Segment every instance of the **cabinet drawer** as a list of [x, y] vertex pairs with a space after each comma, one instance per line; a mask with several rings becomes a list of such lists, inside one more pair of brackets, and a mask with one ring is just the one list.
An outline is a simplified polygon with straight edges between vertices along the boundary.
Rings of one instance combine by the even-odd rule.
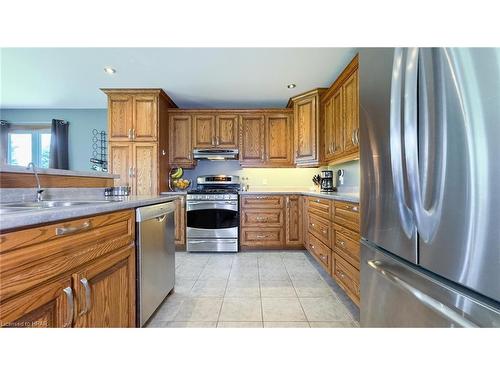
[[249, 227], [245, 228], [241, 228], [241, 245], [252, 248], [277, 247], [282, 247], [284, 243], [284, 232], [282, 228], [254, 228]]
[[246, 195], [241, 198], [241, 204], [242, 208], [274, 208], [278, 209], [284, 207], [284, 196], [280, 195]]
[[134, 210], [129, 210], [110, 213], [92, 217], [73, 220], [54, 224], [1, 234], [0, 239], [2, 246], [0, 250], [0, 277], [2, 281], [0, 285], [0, 299], [6, 299], [12, 296], [77, 267], [100, 256], [133, 243], [135, 231]]
[[346, 236], [352, 240], [352, 241], [359, 242], [360, 238], [360, 236], [359, 232], [356, 232], [343, 226], [336, 223], [333, 224], [333, 225], [335, 233], [340, 233], [345, 236]]
[[355, 203], [343, 202], [339, 201], [335, 201], [334, 205], [335, 209], [334, 218], [334, 222], [350, 229], [354, 231], [359, 233], [360, 228], [359, 223], [359, 205]]
[[332, 200], [310, 197], [308, 199], [308, 211], [326, 219], [330, 220], [332, 212]]
[[359, 285], [360, 275], [359, 271], [352, 266], [346, 261], [336, 252], [334, 252], [334, 256], [333, 267], [332, 272], [336, 281], [339, 285], [354, 302], [359, 306], [360, 300], [360, 289]]
[[242, 212], [242, 221], [241, 223], [242, 227], [250, 226], [257, 227], [261, 226], [266, 227], [280, 227], [284, 226], [284, 213], [282, 209], [244, 209]]
[[326, 245], [328, 246], [331, 244], [332, 238], [331, 224], [329, 220], [324, 219], [311, 213], [309, 216], [308, 224], [309, 226], [309, 232], [313, 234]]
[[335, 242], [335, 251], [341, 254], [344, 259], [346, 260], [352, 265], [359, 270], [360, 260], [360, 246], [359, 242], [357, 242], [346, 236], [340, 232], [335, 230], [335, 236], [334, 234]]
[[329, 272], [331, 268], [332, 256], [332, 252], [329, 247], [328, 247], [312, 234], [310, 232], [309, 237], [309, 249], [312, 254], [327, 271]]

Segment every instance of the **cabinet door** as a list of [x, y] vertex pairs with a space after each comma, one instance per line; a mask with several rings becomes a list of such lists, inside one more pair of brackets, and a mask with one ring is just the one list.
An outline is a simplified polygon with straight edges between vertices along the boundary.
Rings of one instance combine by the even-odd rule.
[[169, 152], [171, 165], [182, 166], [192, 166], [193, 164], [192, 148], [191, 141], [191, 116], [187, 115], [171, 115], [169, 121], [169, 126], [170, 134], [169, 140], [170, 148]]
[[124, 141], [132, 139], [133, 123], [133, 97], [129, 95], [110, 95], [108, 99], [108, 123], [109, 141]]
[[134, 143], [133, 150], [134, 169], [133, 176], [134, 174], [133, 193], [137, 195], [156, 195], [158, 192], [158, 158], [157, 143], [137, 142], [139, 143]]
[[211, 148], [216, 146], [215, 116], [210, 115], [193, 115], [193, 148]]
[[302, 216], [303, 218], [302, 197], [299, 195], [286, 196], [286, 237], [285, 235], [286, 246], [296, 247], [297, 246], [301, 246], [303, 243], [303, 223]]
[[175, 245], [185, 245], [185, 214], [186, 216], [185, 207], [185, 197], [181, 196], [176, 200], [175, 223]]
[[119, 179], [115, 179], [115, 186], [132, 186], [133, 166], [133, 142], [109, 142], [109, 169], [110, 173], [120, 175]]
[[333, 122], [332, 127], [332, 157], [336, 157], [340, 155], [344, 152], [344, 138], [345, 124], [344, 120], [343, 99], [343, 91], [342, 87], [337, 91], [336, 91], [332, 98], [332, 118]]
[[359, 123], [358, 116], [359, 118], [358, 89], [358, 74], [356, 70], [346, 81], [342, 86], [343, 95], [344, 119], [344, 152], [349, 153], [357, 151], [358, 147], [357, 135]]
[[240, 155], [240, 165], [259, 165], [263, 163], [265, 158], [264, 141], [265, 134], [264, 129], [264, 116], [260, 115], [242, 115], [240, 118], [240, 126], [241, 140], [239, 149]]
[[307, 164], [318, 160], [317, 147], [317, 120], [316, 112], [317, 100], [316, 96], [301, 99], [295, 103], [294, 110], [295, 117], [294, 122], [295, 129], [294, 133], [295, 141], [295, 152], [296, 150], [295, 161], [298, 164]]
[[73, 284], [75, 288], [76, 301], [75, 308], [77, 316], [75, 323], [75, 327], [100, 327], [104, 328], [111, 327], [135, 327], [135, 248], [133, 244], [110, 255], [98, 259], [88, 265], [79, 272], [73, 275]]
[[266, 157], [266, 164], [270, 166], [291, 166], [293, 163], [293, 147], [291, 121], [290, 117], [285, 114], [275, 114], [271, 115], [266, 115], [265, 140], [266, 147], [265, 151]]
[[46, 283], [40, 286], [0, 304], [0, 327], [21, 327], [42, 328], [71, 327], [73, 322], [74, 310], [74, 296], [71, 287], [71, 278], [67, 277], [62, 279]]
[[154, 95], [136, 95], [134, 98], [134, 122], [133, 137], [134, 141], [144, 141], [148, 142], [156, 141], [158, 137], [158, 98]]
[[334, 140], [333, 129], [333, 97], [330, 97], [323, 105], [323, 117], [324, 121], [325, 141], [325, 145], [324, 143], [325, 148], [324, 153], [325, 151], [325, 160], [330, 161], [333, 155]]
[[238, 115], [219, 115], [216, 119], [216, 143], [218, 147], [225, 148], [238, 148]]

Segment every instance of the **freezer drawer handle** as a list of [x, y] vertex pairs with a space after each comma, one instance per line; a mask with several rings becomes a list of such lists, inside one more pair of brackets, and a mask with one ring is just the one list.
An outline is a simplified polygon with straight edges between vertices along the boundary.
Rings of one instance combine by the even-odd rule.
[[410, 293], [422, 303], [429, 308], [437, 312], [444, 317], [452, 321], [461, 327], [472, 328], [478, 328], [478, 326], [471, 322], [455, 311], [432, 297], [424, 293], [406, 282], [395, 273], [384, 266], [384, 263], [378, 260], [370, 260], [366, 263], [372, 268], [389, 280], [398, 286]]

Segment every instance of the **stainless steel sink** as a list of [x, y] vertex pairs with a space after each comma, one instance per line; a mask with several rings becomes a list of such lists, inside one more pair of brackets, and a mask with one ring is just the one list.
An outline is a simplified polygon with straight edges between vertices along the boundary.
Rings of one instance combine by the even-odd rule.
[[31, 202], [15, 202], [3, 204], [0, 205], [1, 212], [14, 212], [23, 211], [27, 209], [42, 209], [47, 208], [66, 207], [86, 205], [117, 202], [114, 200], [89, 200], [67, 201], [53, 201], [45, 200], [47, 201]]

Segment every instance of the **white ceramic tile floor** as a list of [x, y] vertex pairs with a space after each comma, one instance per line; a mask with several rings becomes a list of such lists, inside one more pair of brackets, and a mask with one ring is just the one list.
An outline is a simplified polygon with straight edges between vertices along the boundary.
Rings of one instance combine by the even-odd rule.
[[352, 308], [341, 290], [334, 285], [328, 275], [318, 271], [319, 266], [314, 264], [314, 260], [301, 251], [265, 251], [230, 254], [201, 254], [180, 252], [176, 252], [176, 281], [174, 291], [163, 303], [148, 323], [146, 327], [253, 328], [359, 327], [359, 323], [351, 312]]

